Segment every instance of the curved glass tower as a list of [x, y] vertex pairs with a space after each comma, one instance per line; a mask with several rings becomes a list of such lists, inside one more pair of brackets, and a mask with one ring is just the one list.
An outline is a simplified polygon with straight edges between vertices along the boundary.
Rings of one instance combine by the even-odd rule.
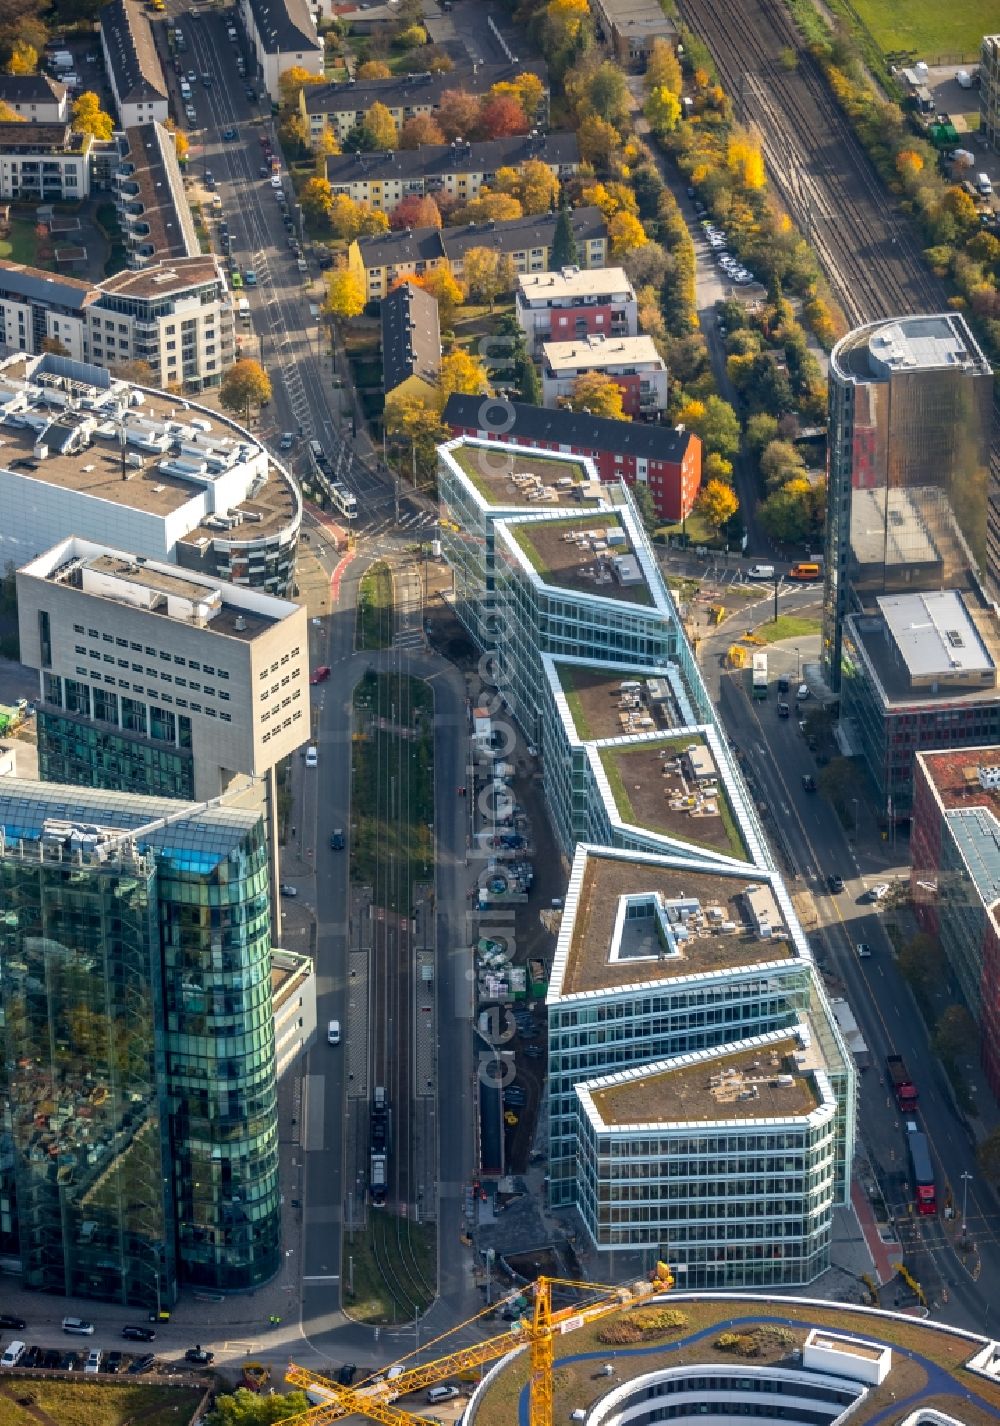
[[4, 1024], [0, 1070], [6, 1151], [0, 1160], [0, 1251], [20, 1258], [25, 1286], [154, 1307], [168, 1306], [182, 1283], [224, 1292], [252, 1288], [274, 1276], [281, 1254], [277, 1110], [267, 860], [262, 818], [253, 812], [4, 778], [0, 793], [0, 993]]

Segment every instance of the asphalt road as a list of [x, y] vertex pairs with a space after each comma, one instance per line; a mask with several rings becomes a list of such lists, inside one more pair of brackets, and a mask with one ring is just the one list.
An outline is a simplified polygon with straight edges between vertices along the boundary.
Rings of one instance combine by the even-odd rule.
[[[768, 804], [796, 873], [788, 878], [791, 891], [810, 890], [815, 898], [821, 926], [809, 935], [816, 957], [837, 976], [872, 1055], [872, 1068], [859, 1076], [858, 1124], [906, 1250], [906, 1260], [933, 1300], [933, 1315], [963, 1327], [982, 1331], [991, 1289], [1000, 1268], [996, 1202], [982, 1183], [971, 1144], [952, 1107], [943, 1072], [933, 1054], [912, 996], [897, 970], [881, 916], [863, 898], [867, 887], [883, 879], [884, 871], [865, 868], [831, 807], [820, 796], [802, 791], [801, 777], [817, 768], [794, 719], [778, 720], [774, 694], [767, 702], [753, 703], [747, 695], [744, 675], [733, 672], [721, 676], [719, 707], [728, 735], [739, 745], [759, 799]], [[946, 1181], [959, 1201], [963, 1171], [973, 1176], [968, 1198], [969, 1231], [979, 1245], [983, 1266], [979, 1281], [972, 1281], [936, 1219], [913, 1219], [904, 1124], [887, 1087], [883, 1069], [886, 1053], [901, 1051], [919, 1082], [919, 1117], [931, 1143], [941, 1203]], [[839, 896], [828, 893], [825, 878], [831, 872], [842, 875], [846, 887]], [[871, 959], [859, 960], [855, 947], [863, 941], [874, 950]]]
[[[226, 218], [243, 274], [252, 269], [257, 283], [240, 291], [250, 301], [252, 334], [242, 333], [244, 353], [260, 361], [271, 377], [274, 395], [262, 418], [262, 437], [275, 447], [280, 432], [287, 430], [302, 437], [290, 460], [298, 474], [305, 473], [305, 440], [318, 439], [339, 478], [350, 488], [369, 513], [392, 506], [393, 488], [357, 457], [350, 436], [335, 407], [321, 331], [309, 307], [322, 299], [321, 275], [314, 263], [304, 277], [289, 250], [276, 190], [260, 171], [265, 162], [259, 136], [267, 133], [278, 152], [271, 115], [261, 118], [260, 106], [245, 100], [245, 81], [236, 69], [239, 51], [228, 39], [223, 14], [205, 10], [196, 21], [188, 11], [182, 24], [189, 46], [180, 59], [199, 77], [194, 96], [199, 125], [191, 130], [189, 170], [196, 184], [210, 170], [222, 201], [222, 212], [205, 219], [216, 230], [219, 218]], [[298, 212], [287, 176], [284, 191], [293, 216]], [[226, 143], [221, 133], [235, 127], [239, 139]], [[212, 82], [206, 87], [199, 76], [209, 74]]]
[[350, 827], [350, 737], [353, 687], [369, 667], [427, 678], [434, 692], [435, 850], [437, 893], [437, 1015], [441, 1072], [438, 1087], [440, 1173], [438, 1211], [439, 1299], [419, 1326], [424, 1341], [478, 1309], [460, 1243], [465, 1176], [473, 1162], [472, 1127], [471, 987], [467, 979], [465, 807], [454, 795], [463, 780], [467, 749], [464, 678], [440, 657], [410, 647], [353, 653], [354, 609], [359, 578], [369, 560], [363, 549], [342, 580], [338, 609], [310, 630], [312, 663], [328, 663], [336, 673], [316, 690], [318, 769], [297, 771], [304, 784], [302, 854], [317, 868], [313, 886], [300, 883], [302, 896], [314, 905], [318, 928], [316, 956], [320, 1037], [308, 1060], [304, 1100], [305, 1158], [302, 1331], [321, 1359], [387, 1362], [413, 1347], [413, 1331], [377, 1331], [350, 1323], [340, 1311], [342, 1265], [341, 1248], [345, 1193], [342, 1133], [345, 1102], [345, 1047], [328, 1047], [324, 1030], [329, 1018], [340, 1018], [346, 1039], [351, 1035], [347, 975], [349, 858], [329, 852], [329, 835], [336, 827]]

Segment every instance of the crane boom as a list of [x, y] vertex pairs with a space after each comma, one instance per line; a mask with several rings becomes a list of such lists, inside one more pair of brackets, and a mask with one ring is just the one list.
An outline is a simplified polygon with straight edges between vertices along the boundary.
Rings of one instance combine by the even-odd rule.
[[601, 1290], [601, 1285], [541, 1276], [534, 1285], [535, 1298], [532, 1319], [521, 1319], [511, 1330], [414, 1367], [391, 1378], [369, 1379], [355, 1388], [344, 1387], [307, 1368], [290, 1362], [285, 1379], [291, 1384], [323, 1395], [326, 1399], [306, 1413], [290, 1419], [289, 1426], [325, 1426], [355, 1414], [388, 1426], [412, 1426], [423, 1419], [393, 1405], [396, 1398], [441, 1382], [456, 1372], [486, 1365], [527, 1346], [530, 1350], [531, 1426], [553, 1426], [552, 1372], [555, 1336], [570, 1332], [655, 1292], [670, 1290], [674, 1280], [667, 1267], [659, 1263], [652, 1280], [619, 1287], [603, 1287], [605, 1295], [590, 1303], [552, 1310], [552, 1286], [589, 1291]]

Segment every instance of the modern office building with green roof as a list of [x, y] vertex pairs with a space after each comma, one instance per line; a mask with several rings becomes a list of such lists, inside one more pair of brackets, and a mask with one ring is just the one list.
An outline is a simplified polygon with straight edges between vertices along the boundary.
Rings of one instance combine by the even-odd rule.
[[267, 855], [262, 817], [243, 809], [10, 779], [0, 785], [0, 1001], [3, 1017], [0, 1081], [7, 1152], [0, 1163], [0, 1252], [20, 1261], [23, 1284], [29, 1288], [156, 1308], [170, 1305], [180, 1284], [220, 1292], [250, 1289], [274, 1276], [281, 1258], [276, 1070]]

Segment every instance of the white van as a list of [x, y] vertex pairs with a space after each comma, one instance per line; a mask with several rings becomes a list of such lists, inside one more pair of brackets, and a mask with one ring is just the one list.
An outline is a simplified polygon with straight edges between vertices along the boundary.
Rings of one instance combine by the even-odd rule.
[[49, 56], [49, 63], [59, 70], [72, 70], [75, 62], [73, 56], [69, 51], [59, 50]]
[[773, 580], [775, 576], [775, 566], [768, 564], [755, 564], [747, 572], [748, 578], [764, 580]]
[[316, 768], [318, 765], [318, 751], [315, 745], [311, 745], [306, 749], [305, 762], [306, 768]]
[[459, 1391], [457, 1387], [450, 1385], [438, 1385], [429, 1389], [427, 1393], [426, 1399], [429, 1404], [435, 1404], [454, 1399], [459, 1396]]
[[972, 76], [967, 70], [959, 69], [955, 75], [955, 80], [960, 87], [967, 90], [972, 88], [974, 83]]
[[975, 185], [977, 190], [981, 196], [986, 197], [991, 196], [993, 191], [992, 183], [987, 173], [981, 172], [976, 175]]
[[341, 1040], [341, 1029], [339, 1020], [335, 1019], [331, 1019], [328, 1024], [327, 1038], [330, 1045], [339, 1045]]
[[10, 1368], [16, 1366], [22, 1356], [26, 1350], [26, 1344], [22, 1341], [12, 1341], [0, 1359], [0, 1367]]
[[88, 1355], [84, 1367], [85, 1374], [95, 1374], [99, 1373], [103, 1359], [103, 1351], [98, 1348], [92, 1348]]

